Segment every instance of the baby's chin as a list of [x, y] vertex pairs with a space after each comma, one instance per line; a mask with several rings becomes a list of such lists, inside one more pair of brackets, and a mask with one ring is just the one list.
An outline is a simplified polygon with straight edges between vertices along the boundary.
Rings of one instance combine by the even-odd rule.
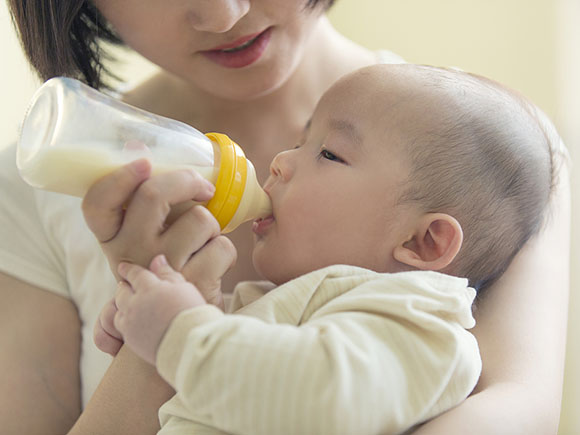
[[[278, 286], [283, 284], [301, 275], [297, 273], [291, 273], [291, 270], [288, 264], [281, 264], [272, 259], [273, 258], [262, 259], [260, 255], [254, 249], [252, 257], [253, 266], [257, 272], [263, 279], [271, 282]], [[274, 261], [267, 261], [268, 259]]]
[[266, 267], [262, 267], [254, 261], [254, 267], [262, 279], [266, 280], [273, 283], [277, 286], [279, 286], [289, 281], [295, 277], [293, 276], [285, 276], [282, 274], [278, 273], [270, 268]]

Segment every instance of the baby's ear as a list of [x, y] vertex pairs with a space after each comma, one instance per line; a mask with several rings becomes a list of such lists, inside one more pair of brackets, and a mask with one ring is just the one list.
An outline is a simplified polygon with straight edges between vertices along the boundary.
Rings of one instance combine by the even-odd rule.
[[420, 270], [441, 270], [448, 266], [456, 256], [461, 247], [463, 239], [463, 234], [462, 229], [458, 221], [450, 215], [442, 213], [426, 213], [419, 221], [411, 238], [396, 246], [393, 252], [394, 259], [402, 263], [408, 265]]

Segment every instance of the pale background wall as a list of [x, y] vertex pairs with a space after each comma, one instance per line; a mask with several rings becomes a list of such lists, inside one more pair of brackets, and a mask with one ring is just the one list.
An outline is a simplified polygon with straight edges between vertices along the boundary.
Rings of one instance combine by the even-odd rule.
[[[339, 0], [329, 15], [337, 27], [353, 39], [371, 48], [387, 48], [401, 54], [410, 62], [454, 66], [489, 76], [523, 92], [548, 113], [564, 137], [575, 161], [580, 159], [580, 0], [411, 0], [405, 1], [383, 0]], [[19, 123], [31, 96], [38, 83], [29, 70], [21, 54], [10, 24], [5, 4], [0, 4], [0, 146], [15, 140]], [[576, 368], [580, 365], [580, 296], [577, 291], [580, 285], [580, 228], [576, 223], [573, 227], [572, 242], [572, 282], [567, 370], [560, 435], [580, 434], [580, 370]], [[122, 57], [126, 59], [125, 77], [133, 79], [146, 76], [153, 68], [137, 57], [122, 52]], [[576, 171], [573, 175], [573, 222], [580, 220], [580, 177]]]

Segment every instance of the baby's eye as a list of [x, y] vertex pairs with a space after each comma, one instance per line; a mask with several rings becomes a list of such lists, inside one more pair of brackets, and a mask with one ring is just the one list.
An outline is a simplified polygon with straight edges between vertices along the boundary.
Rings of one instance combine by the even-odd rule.
[[319, 157], [332, 161], [336, 161], [340, 163], [344, 163], [344, 161], [339, 157], [325, 148], [322, 148], [319, 153]]

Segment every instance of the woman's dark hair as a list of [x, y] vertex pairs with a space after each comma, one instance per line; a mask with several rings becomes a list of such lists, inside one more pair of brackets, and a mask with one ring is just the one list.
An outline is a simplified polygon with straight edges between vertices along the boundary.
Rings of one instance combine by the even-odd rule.
[[325, 10], [326, 9], [330, 8], [333, 4], [335, 0], [308, 0], [307, 3], [307, 7], [315, 8], [316, 7], [320, 4], [324, 5]]
[[[116, 78], [105, 66], [105, 61], [113, 59], [99, 44], [103, 41], [122, 46], [123, 42], [91, 1], [83, 0], [6, 0], [22, 46], [29, 62], [43, 81], [56, 76], [67, 76], [79, 79], [95, 88], [107, 87], [103, 80], [103, 76]], [[306, 7], [313, 9], [321, 5], [326, 9], [333, 4], [335, 0], [307, 0]]]
[[95, 6], [90, 1], [38, 0], [7, 0], [13, 22], [19, 35], [20, 41], [29, 62], [43, 80], [58, 76], [68, 76], [78, 78], [94, 88], [100, 88], [105, 84], [101, 81], [103, 73], [115, 77], [104, 67], [104, 61], [111, 58], [98, 44], [103, 41], [122, 46], [122, 41], [114, 32]]

